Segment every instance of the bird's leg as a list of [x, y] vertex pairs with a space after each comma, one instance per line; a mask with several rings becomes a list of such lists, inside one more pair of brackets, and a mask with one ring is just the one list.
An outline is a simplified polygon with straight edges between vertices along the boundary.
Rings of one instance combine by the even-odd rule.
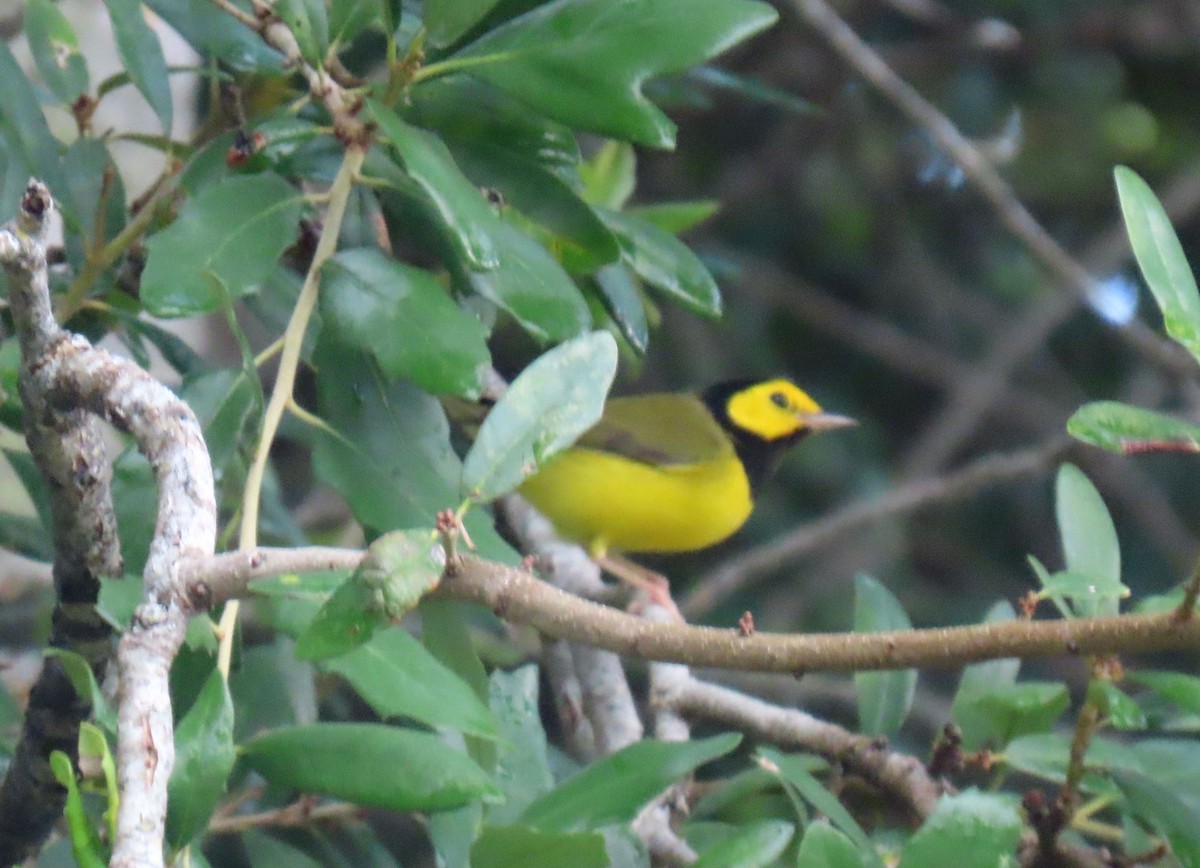
[[660, 605], [673, 615], [678, 622], [682, 623], [684, 619], [672, 598], [669, 583], [666, 577], [619, 555], [608, 553], [594, 557], [601, 568], [621, 581], [644, 592], [652, 603]]

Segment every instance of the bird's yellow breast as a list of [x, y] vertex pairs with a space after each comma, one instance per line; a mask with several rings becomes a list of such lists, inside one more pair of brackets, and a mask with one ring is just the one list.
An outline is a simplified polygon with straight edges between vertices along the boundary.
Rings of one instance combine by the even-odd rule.
[[589, 547], [594, 554], [610, 549], [628, 553], [693, 551], [722, 541], [742, 526], [752, 510], [750, 487], [744, 469], [731, 448], [719, 456], [696, 463], [659, 466], [596, 450], [576, 447], [565, 452], [524, 483], [518, 491], [553, 522], [560, 534]]

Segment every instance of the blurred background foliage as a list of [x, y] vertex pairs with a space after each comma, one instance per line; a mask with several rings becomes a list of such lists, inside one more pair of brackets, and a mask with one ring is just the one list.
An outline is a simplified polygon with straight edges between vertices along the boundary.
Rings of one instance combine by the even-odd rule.
[[[1066, 418], [1086, 399], [1111, 398], [1195, 415], [1195, 383], [1169, 375], [1130, 348], [1116, 333], [1130, 315], [1162, 328], [1124, 241], [1112, 178], [1113, 164], [1133, 165], [1165, 199], [1187, 250], [1196, 249], [1200, 183], [1194, 94], [1200, 69], [1200, 9], [1180, 2], [895, 2], [840, 3], [848, 22], [899, 73], [999, 164], [1014, 193], [1060, 243], [1089, 267], [1098, 284], [1088, 305], [1043, 269], [948, 157], [876, 90], [852, 73], [784, 2], [780, 23], [727, 61], [728, 68], [805, 102], [789, 107], [729, 90], [700, 89], [694, 76], [661, 89], [675, 99], [680, 135], [676, 153], [638, 153], [638, 199], [713, 198], [722, 203], [716, 216], [686, 237], [722, 278], [727, 314], [712, 323], [666, 308], [636, 388], [683, 388], [731, 376], [783, 371], [807, 386], [824, 406], [858, 417], [860, 428], [806, 444], [788, 459], [744, 532], [721, 548], [667, 567], [677, 588], [702, 580], [742, 549], [775, 539], [809, 520], [921, 480], [953, 472], [982, 456], [1049, 443], [1062, 434]], [[747, 607], [769, 629], [845, 629], [854, 573], [871, 572], [894, 590], [918, 625], [976, 621], [996, 598], [1018, 598], [1033, 582], [1026, 554], [1061, 562], [1053, 517], [1053, 461], [1037, 471], [849, 531], [818, 545], [703, 617], [727, 624]], [[1184, 576], [1196, 554], [1196, 466], [1183, 456], [1116, 457], [1077, 445], [1068, 454], [1092, 476], [1115, 516], [1133, 597], [1164, 590]]]

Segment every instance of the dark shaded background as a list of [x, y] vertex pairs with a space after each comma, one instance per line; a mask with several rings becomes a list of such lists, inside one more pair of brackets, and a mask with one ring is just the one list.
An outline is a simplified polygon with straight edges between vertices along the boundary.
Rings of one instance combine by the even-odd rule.
[[[809, 102], [812, 111], [790, 109], [741, 93], [698, 86], [694, 79], [658, 85], [680, 125], [677, 153], [639, 152], [637, 201], [715, 197], [723, 204], [717, 216], [687, 237], [721, 277], [728, 311], [722, 321], [708, 323], [666, 305], [640, 380], [621, 386], [627, 391], [688, 388], [730, 376], [788, 373], [828, 408], [858, 417], [860, 428], [807, 442], [788, 459], [747, 527], [735, 540], [702, 555], [661, 561], [680, 597], [749, 547], [779, 538], [815, 519], [972, 465], [985, 456], [1045, 446], [1063, 435], [1066, 418], [1086, 400], [1106, 397], [1196, 417], [1196, 383], [1149, 360], [1040, 264], [924, 132], [857, 75], [783, 2], [780, 23], [721, 65]], [[1052, 235], [1108, 288], [1135, 287], [1138, 318], [1160, 333], [1159, 315], [1127, 252], [1112, 179], [1113, 165], [1131, 165], [1164, 198], [1194, 262], [1200, 204], [1197, 141], [1200, 95], [1200, 4], [1189, 2], [968, 2], [943, 4], [894, 0], [838, 4], [838, 10], [887, 62], [998, 163], [1013, 192]], [[1053, 508], [1054, 458], [1030, 472], [857, 526], [760, 576], [758, 585], [692, 616], [729, 625], [747, 608], [769, 629], [837, 630], [849, 626], [855, 572], [870, 572], [894, 590], [918, 626], [976, 621], [997, 598], [1015, 599], [1037, 583], [1025, 559], [1032, 552], [1054, 570], [1062, 566]], [[1116, 457], [1077, 444], [1066, 454], [1094, 480], [1114, 515], [1133, 598], [1167, 589], [1186, 574], [1196, 554], [1195, 459], [1184, 456]]]

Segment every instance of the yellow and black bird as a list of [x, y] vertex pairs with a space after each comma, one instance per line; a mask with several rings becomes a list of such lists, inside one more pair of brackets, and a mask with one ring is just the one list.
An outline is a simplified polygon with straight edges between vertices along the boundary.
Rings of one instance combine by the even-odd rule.
[[700, 394], [657, 394], [609, 399], [600, 421], [569, 448], [524, 482], [518, 491], [549, 519], [562, 536], [586, 546], [593, 557], [604, 558], [608, 553], [687, 552], [702, 549], [728, 538], [748, 520], [758, 490], [788, 449], [810, 434], [855, 424], [852, 419], [823, 412], [814, 400], [789, 380], [780, 378], [763, 381], [736, 381], [717, 384]]

